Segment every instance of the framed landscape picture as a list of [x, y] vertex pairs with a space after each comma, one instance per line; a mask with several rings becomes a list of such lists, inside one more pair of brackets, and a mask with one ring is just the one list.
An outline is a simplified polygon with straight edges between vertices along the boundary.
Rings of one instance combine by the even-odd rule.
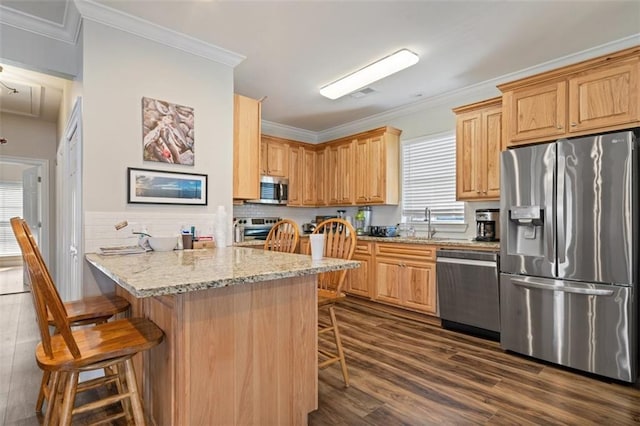
[[184, 173], [132, 168], [128, 168], [128, 174], [127, 181], [128, 185], [127, 198], [127, 203], [154, 204], [199, 205], [207, 205], [208, 181], [208, 176], [203, 174]]

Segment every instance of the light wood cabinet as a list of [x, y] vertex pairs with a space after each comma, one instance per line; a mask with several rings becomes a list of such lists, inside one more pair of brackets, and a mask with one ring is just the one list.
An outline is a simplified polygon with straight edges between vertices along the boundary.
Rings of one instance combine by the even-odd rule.
[[233, 156], [233, 199], [258, 199], [260, 192], [259, 182], [260, 176], [260, 168], [261, 102], [235, 93], [234, 98], [234, 133]]
[[288, 172], [289, 183], [288, 186], [288, 197], [287, 206], [301, 206], [302, 202], [304, 185], [303, 184], [303, 175], [302, 152], [303, 148], [297, 145], [289, 145]]
[[349, 270], [346, 275], [344, 288], [346, 293], [371, 298], [373, 293], [372, 285], [372, 279], [374, 275], [372, 271], [373, 265], [373, 249], [374, 243], [365, 241], [358, 241], [352, 259], [362, 262], [360, 268]]
[[328, 156], [326, 164], [327, 189], [328, 201], [328, 205], [348, 205], [353, 203], [354, 162], [353, 151], [353, 143], [350, 141], [335, 144], [331, 144], [327, 152]]
[[266, 135], [262, 135], [261, 148], [261, 174], [265, 175], [283, 177], [287, 177], [288, 173], [288, 166], [289, 150], [287, 140]]
[[327, 191], [328, 183], [327, 179], [328, 179], [327, 169], [328, 147], [324, 146], [317, 149], [316, 154], [316, 183], [315, 187], [316, 191], [316, 205], [319, 206], [327, 205], [328, 203]]
[[456, 199], [461, 200], [498, 200], [500, 195], [500, 155], [502, 147], [502, 117], [501, 98], [496, 98], [453, 109], [456, 114]]
[[503, 136], [506, 141], [505, 146], [515, 146], [607, 131], [623, 129], [640, 125], [640, 47], [636, 47], [498, 86], [503, 93]]
[[392, 128], [383, 128], [375, 133], [362, 135], [355, 142], [355, 204], [397, 204], [399, 199], [399, 139], [400, 131]]
[[374, 300], [397, 305], [405, 308], [435, 315], [437, 311], [435, 247], [415, 244], [386, 243], [375, 243], [375, 287]]
[[314, 206], [318, 204], [317, 195], [317, 188], [321, 185], [321, 181], [318, 181], [316, 172], [317, 162], [317, 153], [315, 148], [307, 147], [301, 147], [302, 157], [302, 192], [301, 197], [303, 206]]

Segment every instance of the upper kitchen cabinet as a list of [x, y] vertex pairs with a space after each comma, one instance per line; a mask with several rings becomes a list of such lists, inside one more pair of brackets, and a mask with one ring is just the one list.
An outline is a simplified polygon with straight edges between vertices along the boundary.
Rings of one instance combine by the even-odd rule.
[[288, 175], [289, 181], [288, 206], [313, 206], [317, 205], [317, 188], [318, 184], [316, 172], [316, 146], [289, 141], [289, 155], [288, 164], [289, 168]]
[[399, 139], [401, 131], [391, 127], [385, 127], [357, 135], [355, 142], [355, 204], [397, 204], [399, 200]]
[[327, 188], [328, 184], [327, 179], [327, 170], [328, 146], [319, 146], [316, 152], [315, 165], [316, 186], [315, 184], [316, 198], [316, 206], [328, 205]]
[[497, 200], [500, 196], [500, 154], [502, 147], [502, 115], [501, 98], [495, 98], [485, 101], [456, 108], [452, 111], [456, 114], [456, 199], [461, 200]]
[[327, 182], [326, 188], [329, 205], [348, 205], [353, 204], [354, 167], [353, 142], [348, 140], [342, 142], [330, 144], [326, 153], [327, 157], [325, 163], [325, 174]]
[[235, 94], [234, 99], [234, 132], [233, 159], [234, 163], [233, 182], [233, 199], [259, 199], [260, 159], [261, 112], [261, 103], [257, 100]]
[[282, 139], [266, 135], [262, 135], [261, 150], [261, 164], [260, 171], [262, 175], [284, 177], [288, 177], [288, 170], [289, 148], [287, 141]]
[[638, 81], [640, 74], [640, 47], [636, 47], [498, 86], [503, 93], [503, 135], [506, 141], [506, 146], [514, 146], [600, 132], [623, 129], [640, 125], [640, 87]]

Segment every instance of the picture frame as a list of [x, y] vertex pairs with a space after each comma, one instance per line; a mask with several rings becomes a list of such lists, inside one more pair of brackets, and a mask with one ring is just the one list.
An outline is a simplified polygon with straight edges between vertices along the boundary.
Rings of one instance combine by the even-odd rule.
[[184, 205], [208, 205], [208, 175], [201, 174], [133, 168], [129, 167], [127, 171], [127, 204], [161, 204]]

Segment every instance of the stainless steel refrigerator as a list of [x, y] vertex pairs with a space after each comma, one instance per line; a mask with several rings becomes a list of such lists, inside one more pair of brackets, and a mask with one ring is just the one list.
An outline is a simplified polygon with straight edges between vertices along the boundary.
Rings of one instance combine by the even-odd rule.
[[638, 158], [636, 138], [632, 130], [572, 139], [563, 139], [556, 142], [503, 151], [501, 159], [501, 276], [500, 280], [501, 346], [505, 349], [566, 366], [628, 382], [635, 382], [637, 373], [638, 199]]

